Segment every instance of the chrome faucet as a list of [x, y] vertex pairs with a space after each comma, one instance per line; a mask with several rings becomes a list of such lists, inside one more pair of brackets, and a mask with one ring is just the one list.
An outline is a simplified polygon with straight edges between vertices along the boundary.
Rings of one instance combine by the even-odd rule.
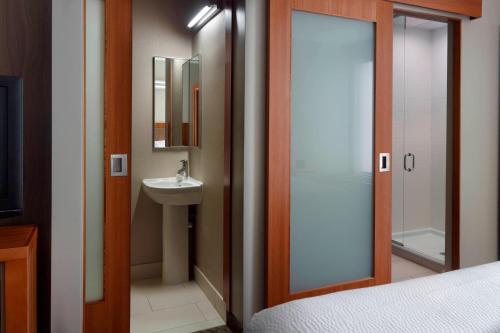
[[186, 160], [181, 160], [182, 167], [177, 172], [176, 178], [177, 182], [181, 182], [185, 180], [189, 177], [188, 170], [188, 161]]

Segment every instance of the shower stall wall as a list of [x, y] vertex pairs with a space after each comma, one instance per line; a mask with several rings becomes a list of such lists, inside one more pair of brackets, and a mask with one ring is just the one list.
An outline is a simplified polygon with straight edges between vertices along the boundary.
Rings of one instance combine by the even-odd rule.
[[402, 15], [394, 17], [393, 108], [393, 231], [392, 238], [395, 245], [420, 257], [444, 267], [445, 261], [447, 206], [447, 127], [448, 95], [448, 24]]

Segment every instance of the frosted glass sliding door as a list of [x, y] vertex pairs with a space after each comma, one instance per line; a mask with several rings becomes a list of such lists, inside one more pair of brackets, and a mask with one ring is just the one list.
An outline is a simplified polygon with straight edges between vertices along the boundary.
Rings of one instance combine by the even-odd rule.
[[374, 203], [373, 199], [374, 121], [374, 23], [299, 11], [293, 11], [292, 18], [291, 62], [291, 110], [290, 193], [290, 292], [298, 292], [373, 276]]
[[86, 250], [85, 257], [86, 261], [85, 294], [86, 302], [100, 301], [103, 297], [103, 282], [104, 256], [103, 252], [104, 238], [104, 66], [105, 0], [86, 0], [86, 94], [85, 131], [86, 144], [85, 169], [86, 173], [85, 182], [86, 234]]
[[390, 163], [391, 141], [391, 99], [392, 77], [384, 74], [392, 70], [392, 4], [384, 1], [378, 2], [355, 0], [342, 2], [342, 6], [336, 6], [327, 1], [269, 0], [268, 66], [269, 70], [267, 124], [267, 216], [266, 305], [271, 306], [301, 298], [390, 282], [391, 172]]

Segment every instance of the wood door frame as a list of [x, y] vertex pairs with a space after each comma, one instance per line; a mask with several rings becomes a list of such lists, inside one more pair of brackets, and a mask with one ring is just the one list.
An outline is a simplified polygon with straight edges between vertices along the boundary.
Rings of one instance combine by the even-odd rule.
[[[392, 22], [393, 6], [390, 2], [379, 0], [366, 1], [362, 0], [269, 0], [268, 5], [268, 52], [267, 129], [266, 214], [267, 218], [266, 233], [266, 306], [273, 306], [290, 300], [348, 289], [370, 286], [390, 282], [391, 276], [391, 192], [392, 172], [381, 173], [377, 171], [379, 153], [392, 151], [392, 47], [393, 29]], [[291, 74], [291, 17], [292, 9], [373, 22], [375, 26], [375, 78], [374, 129], [375, 133], [373, 154], [374, 162], [374, 275], [369, 278], [332, 285], [293, 294], [289, 291], [290, 278], [289, 237], [290, 221], [290, 150], [282, 146], [290, 147], [291, 102], [290, 98]]]
[[[101, 332], [128, 332], [130, 319], [130, 248], [131, 194], [131, 138], [132, 82], [132, 0], [105, 0], [105, 44], [104, 67], [104, 169], [105, 173], [104, 182], [105, 195], [104, 222], [104, 244], [103, 299], [96, 302], [85, 303], [85, 282], [84, 285], [84, 319], [83, 324], [84, 332], [94, 333]], [[128, 154], [128, 175], [120, 177], [110, 177], [110, 154]], [[85, 200], [84, 203], [84, 235], [86, 231], [85, 212]], [[86, 20], [86, 3], [84, 3], [85, 16]], [[84, 56], [86, 52], [86, 44], [84, 43]], [[84, 243], [84, 257], [86, 250], [86, 243]], [[84, 83], [87, 75], [84, 71]]]
[[471, 18], [478, 18], [482, 16], [482, 0], [386, 0], [396, 3], [423, 8], [426, 8], [440, 11], [462, 15], [467, 16]]
[[[130, 293], [131, 281], [130, 277], [131, 249], [130, 229], [131, 213], [131, 159], [132, 73], [132, 0], [106, 0], [105, 11], [105, 127], [105, 190], [104, 253], [104, 297], [100, 302], [84, 303], [84, 312], [83, 331], [88, 333], [107, 332], [130, 332]], [[221, 0], [225, 21], [225, 86], [224, 109], [224, 178], [223, 237], [223, 297], [229, 319], [237, 325], [231, 312], [231, 216], [232, 112], [232, 53], [232, 45], [234, 17], [233, 0]], [[109, 155], [115, 153], [128, 154], [128, 177], [109, 177]], [[85, 202], [84, 205], [84, 266], [86, 249], [85, 236]], [[86, 46], [84, 36], [84, 60]], [[86, 6], [84, 1], [84, 21]], [[84, 97], [84, 111], [86, 106]]]
[[461, 139], [460, 135], [461, 129], [461, 29], [462, 21], [457, 18], [431, 13], [426, 13], [419, 11], [408, 9], [393, 9], [393, 16], [397, 14], [429, 20], [447, 23], [450, 30], [448, 37], [452, 39], [447, 42], [452, 45], [447, 49], [452, 49], [452, 55], [448, 57], [448, 65], [451, 65], [452, 85], [450, 89], [452, 96], [446, 100], [452, 103], [451, 107], [447, 109], [448, 118], [448, 125], [451, 123], [452, 130], [450, 134], [451, 138], [447, 138], [447, 150], [451, 143], [451, 157], [448, 157], [448, 162], [451, 162], [451, 167], [447, 173], [447, 182], [451, 182], [451, 185], [447, 185], [447, 192], [451, 190], [450, 197], [450, 203], [451, 207], [447, 210], [447, 214], [451, 214], [450, 221], [446, 221], [446, 234], [451, 236], [446, 238], [446, 249], [451, 248], [451, 256], [444, 266], [446, 270], [456, 270], [460, 268], [460, 206], [461, 190], [460, 186], [461, 154]]

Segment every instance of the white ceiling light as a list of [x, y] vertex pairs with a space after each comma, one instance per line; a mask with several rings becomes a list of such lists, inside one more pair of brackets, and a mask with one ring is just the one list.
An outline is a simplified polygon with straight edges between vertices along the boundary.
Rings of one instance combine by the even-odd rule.
[[212, 17], [217, 10], [217, 6], [216, 5], [212, 5], [214, 6], [211, 6], [209, 11], [201, 18], [199, 22], [196, 26], [202, 26], [208, 19]]
[[217, 10], [217, 5], [209, 5], [211, 6], [206, 6], [199, 11], [187, 25], [188, 28], [199, 27], [209, 20], [214, 15]]
[[209, 6], [205, 6], [202, 10], [195, 15], [193, 19], [189, 22], [187, 27], [190, 28], [194, 27], [210, 10], [212, 8]]

